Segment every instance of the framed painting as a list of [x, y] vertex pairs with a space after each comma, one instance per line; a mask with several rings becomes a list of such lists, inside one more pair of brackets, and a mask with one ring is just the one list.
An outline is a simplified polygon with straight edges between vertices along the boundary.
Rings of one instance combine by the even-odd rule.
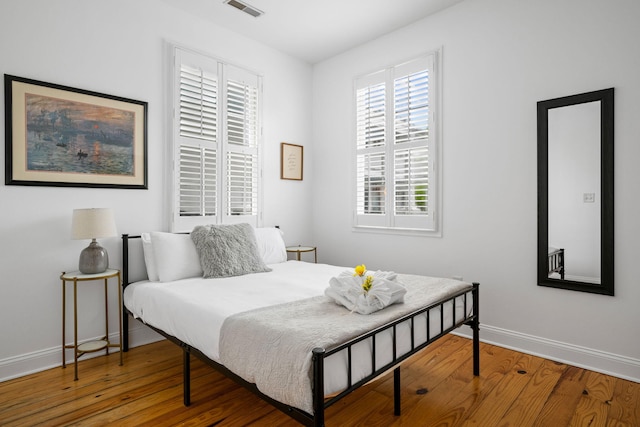
[[147, 103], [119, 97], [8, 75], [5, 74], [5, 185], [63, 186], [109, 188], [147, 189]]
[[303, 146], [285, 143], [281, 143], [281, 179], [294, 180], [303, 180]]

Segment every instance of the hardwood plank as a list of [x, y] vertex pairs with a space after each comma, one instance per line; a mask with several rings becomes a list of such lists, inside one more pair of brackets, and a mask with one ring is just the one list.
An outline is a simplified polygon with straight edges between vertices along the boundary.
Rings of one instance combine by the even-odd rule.
[[574, 427], [587, 425], [591, 427], [606, 426], [614, 388], [615, 378], [594, 372], [590, 372], [587, 378], [586, 386], [582, 396], [576, 408], [574, 415], [570, 421], [569, 426]]
[[535, 421], [536, 417], [540, 412], [559, 379], [566, 368], [566, 365], [546, 360], [545, 359], [540, 367], [531, 378], [529, 382], [501, 419], [498, 425], [500, 427], [516, 426], [521, 427], [530, 427]]
[[[441, 402], [432, 409], [430, 418], [435, 424], [445, 426], [459, 426], [469, 421], [471, 425], [475, 425], [473, 419], [469, 420], [471, 415], [480, 410], [480, 406], [502, 379], [506, 375], [516, 366], [520, 355], [512, 351], [493, 346], [481, 346], [481, 368], [479, 377], [469, 377], [467, 383], [456, 390], [447, 390], [438, 398]], [[472, 360], [469, 360], [465, 366], [460, 366], [463, 372], [471, 373]], [[416, 412], [424, 411], [416, 404]], [[433, 393], [441, 394], [441, 390], [434, 390]]]
[[135, 410], [141, 401], [146, 405], [151, 405], [158, 403], [157, 398], [158, 393], [174, 390], [181, 389], [180, 369], [172, 368], [168, 376], [150, 375], [140, 378], [140, 384], [129, 389], [126, 395], [122, 395], [120, 387], [107, 387], [98, 394], [92, 394], [79, 397], [69, 406], [74, 409], [70, 413], [67, 408], [56, 407], [49, 411], [51, 415], [47, 419], [55, 425], [67, 425], [99, 416], [101, 420], [109, 422], [119, 418], [118, 414], [125, 402], [128, 410]]
[[[460, 384], [456, 386], [440, 388], [429, 391], [430, 396], [421, 399], [417, 393], [415, 397], [421, 400], [408, 399], [405, 406], [417, 422], [427, 413], [433, 425], [450, 426], [460, 425], [467, 420], [468, 415], [474, 412], [499, 381], [511, 368], [517, 360], [516, 354], [508, 350], [486, 345], [481, 347], [481, 369], [479, 377], [473, 377], [472, 372], [472, 360], [468, 359], [460, 368], [459, 372], [452, 374], [452, 380], [457, 378]], [[408, 412], [404, 410], [403, 417]]]
[[586, 387], [587, 395], [594, 399], [610, 404], [613, 398], [616, 379], [613, 377], [603, 374], [595, 372], [590, 372], [588, 376]]
[[[197, 423], [194, 425], [215, 425], [223, 422], [229, 425], [233, 414], [238, 412], [247, 419], [251, 419], [249, 414], [256, 409], [253, 405], [248, 409], [243, 406], [248, 396], [244, 395], [246, 391], [239, 388], [228, 389], [224, 388], [215, 392], [208, 392], [200, 386], [192, 391], [199, 391], [201, 399], [186, 408], [182, 405], [181, 390], [172, 398], [166, 399], [166, 393], [159, 394], [144, 402], [140, 401], [135, 405], [129, 405], [116, 413], [100, 414], [85, 420], [91, 425], [107, 422], [112, 423], [120, 422], [129, 425], [146, 426], [171, 425]], [[165, 405], [171, 405], [168, 409]]]
[[192, 396], [198, 395], [187, 409], [183, 404], [182, 387], [170, 393], [164, 393], [157, 399], [162, 401], [156, 405], [149, 405], [141, 406], [134, 412], [128, 408], [122, 414], [128, 425], [145, 426], [155, 426], [165, 423], [170, 425], [188, 421], [190, 419], [197, 419], [201, 417], [210, 420], [210, 424], [214, 424], [215, 420], [219, 420], [220, 416], [216, 414], [202, 415], [224, 401], [223, 399], [232, 397], [243, 400], [244, 396], [238, 394], [238, 390], [234, 388], [229, 384], [227, 379], [221, 379], [214, 375], [209, 375], [208, 378], [192, 379]]
[[[424, 357], [419, 356], [410, 358], [401, 365], [402, 381], [402, 387], [403, 391], [414, 389], [429, 389], [433, 388], [458, 368], [472, 356], [472, 350], [470, 340], [456, 336], [453, 336], [449, 339], [436, 341], [434, 346], [429, 348], [428, 356]], [[377, 391], [384, 394], [390, 398], [393, 396], [393, 376], [390, 371], [384, 378], [384, 381], [380, 383], [376, 386]]]
[[[118, 355], [112, 354], [106, 357], [95, 358], [80, 362], [87, 373], [77, 381], [73, 381], [73, 369], [55, 368], [44, 372], [42, 376], [46, 379], [38, 386], [31, 384], [27, 391], [31, 390], [33, 398], [25, 402], [23, 397], [20, 403], [5, 407], [0, 413], [0, 418], [6, 422], [30, 416], [35, 418], [40, 414], [46, 413], [49, 420], [59, 415], [74, 412], [76, 417], [80, 416], [86, 404], [95, 405], [96, 399], [100, 400], [109, 396], [109, 389], [114, 386], [119, 389], [111, 393], [118, 395], [120, 392], [119, 388], [128, 383], [133, 384], [137, 387], [153, 384], [156, 379], [143, 369], [136, 371], [119, 367], [117, 362], [112, 366]], [[153, 362], [153, 369], [157, 372], [169, 373], [173, 372], [177, 374], [181, 373], [181, 367], [175, 364], [175, 357], [170, 356], [182, 353], [173, 346], [162, 345], [159, 349], [171, 351], [163, 354], [170, 357]], [[126, 357], [127, 362], [137, 364], [144, 360], [155, 356], [147, 352], [140, 352], [135, 354], [131, 353], [132, 357]], [[41, 374], [35, 374], [20, 384], [21, 388], [39, 378]], [[57, 377], [58, 381], [51, 381], [50, 375]], [[104, 368], [113, 370], [104, 373]], [[55, 395], [55, 399], [50, 398]]]
[[621, 379], [616, 379], [615, 387], [610, 409], [609, 412], [609, 423], [618, 422], [625, 424], [625, 420], [640, 420], [640, 388], [637, 384], [627, 380]]
[[488, 394], [467, 417], [461, 426], [482, 426], [489, 425], [494, 426], [498, 424], [515, 399], [521, 392], [533, 376], [538, 368], [542, 365], [543, 359], [533, 356], [514, 352], [509, 357], [516, 357], [515, 364], [504, 366], [508, 369], [503, 374], [499, 371], [495, 373], [490, 372], [489, 375], [494, 374], [499, 375], [497, 383]]
[[[412, 357], [401, 366], [401, 386], [402, 418], [407, 421], [414, 418], [411, 409], [415, 401], [426, 395], [416, 395], [415, 391], [422, 390], [429, 390], [435, 388], [455, 372], [459, 370], [460, 366], [471, 361], [470, 356], [472, 352], [470, 341], [464, 338], [456, 337], [442, 343], [434, 349], [434, 354], [424, 358], [418, 357]], [[396, 420], [393, 414], [393, 374], [390, 372], [380, 379], [368, 385], [368, 388], [360, 389], [338, 403], [343, 408], [337, 413], [336, 417], [341, 419], [346, 418], [350, 420], [353, 416], [354, 406], [351, 402], [356, 402], [384, 397], [383, 401], [375, 405], [375, 411], [366, 410], [366, 420], [369, 425], [388, 425]], [[467, 369], [472, 376], [472, 369], [470, 363]], [[365, 396], [361, 396], [365, 390], [369, 390]]]
[[[560, 364], [487, 344], [481, 344], [481, 376], [472, 376], [471, 343], [465, 338], [449, 335], [405, 362], [401, 369], [402, 416], [393, 415], [393, 381], [390, 373], [355, 391], [326, 411], [327, 427], [364, 425], [445, 427], [514, 425], [518, 426], [551, 427], [579, 426], [640, 427], [640, 384]], [[163, 426], [297, 426], [296, 422], [202, 362], [192, 359], [192, 405], [186, 408], [182, 403], [182, 351], [169, 341], [163, 341], [132, 349], [125, 354], [125, 366], [118, 366], [118, 353], [81, 361], [79, 367], [80, 381], [73, 381], [73, 367], [65, 369], [58, 368], [0, 383], [0, 424], [4, 427], [27, 426], [92, 426], [96, 425]]]
[[573, 415], [584, 390], [586, 386], [588, 372], [583, 369], [571, 366], [567, 366], [556, 384], [554, 389], [533, 424], [534, 427], [551, 427], [564, 426], [568, 425]]
[[[438, 383], [429, 384], [423, 389], [413, 387], [409, 376], [403, 383], [402, 404], [402, 415], [403, 421], [411, 421], [418, 422], [426, 416], [435, 423], [441, 425], [453, 425], [458, 418], [472, 404], [467, 397], [471, 396], [464, 392], [460, 393], [461, 389], [470, 390], [474, 388], [480, 379], [473, 376], [473, 362], [470, 354], [460, 350], [456, 354], [462, 358], [461, 362], [453, 369], [443, 372], [446, 377]], [[481, 364], [489, 364], [486, 352], [481, 352]], [[455, 406], [454, 411], [448, 410]], [[406, 387], [404, 383], [409, 383]], [[465, 398], [461, 399], [462, 394]], [[406, 374], [410, 376], [411, 372]], [[447, 410], [443, 410], [446, 406]]]
[[[460, 364], [450, 364], [432, 365], [423, 372], [410, 372], [402, 367], [402, 415], [394, 418], [392, 401], [388, 400], [376, 418], [368, 417], [367, 421], [372, 425], [424, 425], [426, 418], [434, 425], [443, 426], [452, 426], [481, 399], [483, 391], [487, 393], [493, 387], [492, 382], [496, 376], [492, 375], [487, 382], [483, 377], [482, 372], [492, 372], [495, 367], [504, 363], [502, 358], [493, 357], [496, 353], [507, 352], [511, 351], [487, 345], [481, 348], [481, 376], [477, 378], [473, 376], [472, 367], [471, 348], [467, 354], [459, 349], [452, 354], [461, 357]], [[431, 378], [435, 383], [426, 382], [428, 387], [414, 387], [412, 377], [431, 376], [435, 372], [440, 372], [440, 378]], [[470, 348], [470, 341], [462, 339], [466, 344]], [[392, 383], [390, 376], [384, 383]], [[351, 406], [347, 406], [346, 411], [352, 411]], [[376, 386], [376, 391], [382, 388]], [[448, 359], [453, 358], [450, 354]]]
[[[389, 425], [394, 420], [393, 409], [393, 400], [387, 396], [375, 390], [372, 383], [346, 397], [344, 404], [341, 400], [338, 404], [342, 407], [337, 412], [327, 411], [326, 416], [326, 423], [331, 426], [342, 425], [346, 426], [363, 425], [369, 425], [373, 426], [384, 425]], [[335, 422], [339, 419], [339, 425]]]

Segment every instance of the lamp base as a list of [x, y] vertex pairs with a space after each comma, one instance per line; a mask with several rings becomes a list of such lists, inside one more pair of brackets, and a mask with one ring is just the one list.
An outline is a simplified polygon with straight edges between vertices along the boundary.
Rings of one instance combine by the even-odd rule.
[[79, 271], [85, 274], [97, 274], [106, 271], [109, 263], [107, 250], [100, 246], [94, 238], [92, 241], [89, 246], [82, 250], [79, 260]]

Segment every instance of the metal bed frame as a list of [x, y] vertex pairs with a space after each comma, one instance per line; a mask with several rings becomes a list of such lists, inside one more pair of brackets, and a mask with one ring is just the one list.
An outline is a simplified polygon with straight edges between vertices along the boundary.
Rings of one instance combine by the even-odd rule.
[[561, 249], [557, 249], [553, 251], [548, 253], [548, 275], [555, 273], [559, 273], [563, 281], [565, 277], [564, 258], [564, 250], [562, 247]]
[[[330, 349], [314, 348], [312, 352], [313, 388], [313, 415], [296, 408], [282, 403], [260, 392], [255, 384], [248, 382], [225, 367], [209, 358], [199, 350], [166, 333], [150, 325], [145, 324], [183, 349], [183, 397], [185, 406], [190, 406], [190, 356], [194, 355], [226, 376], [235, 381], [302, 424], [308, 426], [320, 427], [325, 425], [325, 410], [345, 396], [368, 382], [392, 369], [394, 377], [394, 415], [399, 416], [401, 411], [400, 392], [400, 363], [407, 359], [446, 334], [463, 325], [472, 327], [473, 365], [473, 375], [479, 376], [480, 365], [479, 354], [479, 283], [473, 283], [472, 289], [460, 291], [451, 296], [415, 311]], [[325, 399], [324, 392], [324, 358], [341, 351], [346, 351], [348, 362], [348, 387], [334, 396]], [[372, 339], [372, 372], [360, 380], [353, 383], [351, 376], [352, 346], [366, 339]], [[376, 337], [380, 333], [391, 329], [393, 338], [392, 349], [393, 357], [391, 362], [375, 370]], [[411, 350], [399, 356], [396, 350], [398, 338], [395, 327], [404, 322], [409, 322], [411, 333]], [[122, 234], [123, 289], [130, 284], [129, 277], [129, 239], [136, 239], [142, 236]], [[427, 340], [417, 346], [414, 341], [414, 327], [418, 316], [426, 317]], [[440, 333], [430, 336], [430, 309], [440, 307]], [[128, 325], [130, 312], [123, 306], [123, 351], [128, 351], [129, 346]], [[453, 326], [444, 329], [444, 305], [448, 302], [452, 302], [453, 318]], [[465, 318], [458, 323], [455, 319], [455, 302], [456, 298], [463, 298]], [[472, 314], [468, 315], [468, 294], [472, 295]]]

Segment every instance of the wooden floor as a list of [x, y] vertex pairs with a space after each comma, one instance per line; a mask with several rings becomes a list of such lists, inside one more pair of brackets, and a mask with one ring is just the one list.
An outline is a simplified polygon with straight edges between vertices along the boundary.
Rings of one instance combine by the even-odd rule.
[[[640, 427], [640, 384], [619, 379], [490, 345], [481, 345], [481, 377], [473, 378], [470, 340], [450, 335], [435, 343], [416, 357], [410, 359], [402, 366], [402, 416], [393, 416], [392, 375], [387, 375], [352, 394], [327, 410], [327, 426], [498, 426], [539, 426]], [[108, 425], [143, 426], [288, 426], [297, 424], [288, 417], [199, 361], [192, 362], [192, 405], [187, 408], [182, 405], [182, 357], [180, 348], [166, 341], [132, 349], [126, 354], [124, 366], [118, 366], [118, 354], [83, 360], [79, 365], [79, 381], [73, 381], [73, 366], [53, 369], [0, 384], [0, 426], [85, 426]]]

